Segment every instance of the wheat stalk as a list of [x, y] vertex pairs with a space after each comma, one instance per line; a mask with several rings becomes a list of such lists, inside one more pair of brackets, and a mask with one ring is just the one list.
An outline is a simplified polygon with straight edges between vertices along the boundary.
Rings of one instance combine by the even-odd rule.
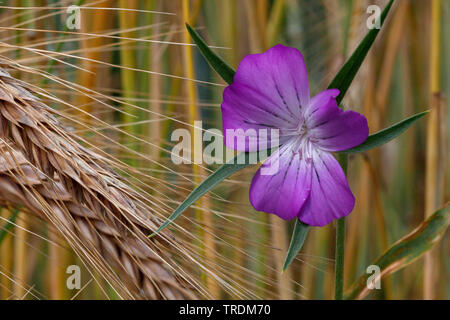
[[40, 101], [33, 90], [27, 84], [12, 77], [4, 68], [21, 69], [9, 61], [0, 60], [0, 205], [24, 206], [28, 211], [53, 224], [77, 253], [90, 266], [103, 275], [122, 298], [171, 299], [194, 298], [194, 290], [187, 286], [188, 282], [182, 271], [167, 254], [174, 245], [180, 247], [168, 231], [152, 241], [147, 237], [159, 224], [151, 207], [146, 204], [145, 198], [131, 188], [108, 166], [109, 160], [77, 143], [78, 138], [63, 127], [55, 118], [55, 111]]

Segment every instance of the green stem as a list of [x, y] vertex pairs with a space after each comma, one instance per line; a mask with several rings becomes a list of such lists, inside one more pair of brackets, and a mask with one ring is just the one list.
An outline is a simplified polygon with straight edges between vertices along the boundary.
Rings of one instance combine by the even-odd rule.
[[[345, 216], [337, 221], [336, 239], [335, 270], [335, 300], [343, 300], [344, 275], [344, 267], [345, 245], [345, 231], [346, 225]], [[339, 161], [343, 169], [345, 174], [347, 174], [347, 170], [348, 158], [346, 155], [339, 155]]]

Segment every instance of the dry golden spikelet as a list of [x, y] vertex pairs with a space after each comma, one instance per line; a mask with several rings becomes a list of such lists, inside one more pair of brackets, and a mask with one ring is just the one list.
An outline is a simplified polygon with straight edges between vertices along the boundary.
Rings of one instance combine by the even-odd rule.
[[195, 290], [188, 286], [178, 266], [172, 262], [166, 253], [172, 245], [179, 246], [168, 231], [154, 239], [147, 238], [160, 225], [143, 197], [124, 182], [120, 177], [104, 164], [109, 162], [101, 156], [80, 145], [76, 136], [63, 128], [54, 117], [54, 110], [45, 105], [28, 90], [26, 84], [10, 76], [8, 72], [0, 68], [0, 203], [6, 205], [22, 205], [30, 212], [53, 224], [61, 233], [77, 254], [81, 256], [86, 263], [105, 277], [123, 299], [188, 299], [195, 298]]

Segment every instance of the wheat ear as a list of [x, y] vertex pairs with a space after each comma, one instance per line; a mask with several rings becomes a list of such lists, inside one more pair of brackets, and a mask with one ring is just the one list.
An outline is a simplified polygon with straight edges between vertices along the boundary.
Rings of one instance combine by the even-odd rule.
[[[79, 139], [63, 127], [56, 119], [54, 110], [43, 103], [36, 97], [36, 93], [23, 82], [12, 77], [4, 68], [0, 68], [0, 203], [4, 205], [22, 206], [32, 213], [53, 224], [77, 253], [86, 263], [104, 276], [123, 298], [170, 299], [194, 298], [194, 290], [186, 285], [186, 279], [171, 257], [167, 253], [175, 241], [171, 235], [166, 232], [156, 239], [149, 240], [147, 236], [153, 232], [159, 224], [145, 198], [131, 188], [116, 174], [109, 168], [107, 159], [78, 143]], [[14, 67], [3, 62], [2, 67]]]

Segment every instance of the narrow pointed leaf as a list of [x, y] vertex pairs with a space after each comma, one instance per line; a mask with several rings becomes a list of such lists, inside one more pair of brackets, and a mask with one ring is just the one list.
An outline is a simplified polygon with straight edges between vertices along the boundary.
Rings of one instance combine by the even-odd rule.
[[406, 119], [376, 133], [369, 136], [366, 141], [359, 145], [353, 148], [339, 152], [342, 153], [355, 153], [364, 152], [373, 149], [382, 145], [394, 139], [408, 129], [413, 123], [421, 118], [426, 115], [430, 111], [426, 111], [414, 115]]
[[[254, 163], [251, 159], [255, 159], [259, 161], [265, 160], [256, 153], [241, 153], [223, 165], [209, 176], [199, 185], [194, 189], [191, 193], [168, 218], [150, 237], [154, 236], [167, 227], [187, 209], [193, 204], [202, 196], [222, 181], [226, 179], [235, 173]], [[267, 156], [272, 152], [268, 149]]]
[[358, 71], [368, 52], [375, 40], [384, 22], [393, 3], [393, 0], [391, 0], [387, 5], [381, 14], [380, 19], [380, 29], [371, 29], [338, 73], [332, 81], [329, 86], [329, 88], [334, 88], [340, 90], [340, 94], [336, 99], [339, 105], [341, 102]]
[[211, 50], [205, 42], [195, 30], [191, 28], [189, 24], [186, 23], [186, 27], [192, 38], [195, 43], [200, 50], [203, 56], [208, 62], [215, 71], [221, 76], [223, 80], [229, 84], [233, 82], [235, 71], [225, 62], [216, 54]]
[[[412, 232], [392, 245], [385, 253], [371, 264], [380, 267], [380, 279], [405, 267], [421, 257], [437, 243], [438, 243], [445, 233], [450, 222], [450, 207], [448, 202], [445, 207], [437, 211]], [[368, 279], [374, 274], [363, 273], [352, 285], [345, 294], [345, 299], [362, 299], [369, 294], [370, 290], [367, 285]]]
[[310, 226], [296, 219], [296, 221], [290, 243], [286, 258], [283, 267], [283, 271], [287, 269], [287, 268], [292, 262], [295, 258], [302, 247], [306, 238]]
[[17, 210], [15, 210], [10, 216], [8, 219], [8, 221], [4, 225], [0, 231], [0, 245], [8, 233], [12, 228], [13, 227], [18, 215], [19, 211]]

